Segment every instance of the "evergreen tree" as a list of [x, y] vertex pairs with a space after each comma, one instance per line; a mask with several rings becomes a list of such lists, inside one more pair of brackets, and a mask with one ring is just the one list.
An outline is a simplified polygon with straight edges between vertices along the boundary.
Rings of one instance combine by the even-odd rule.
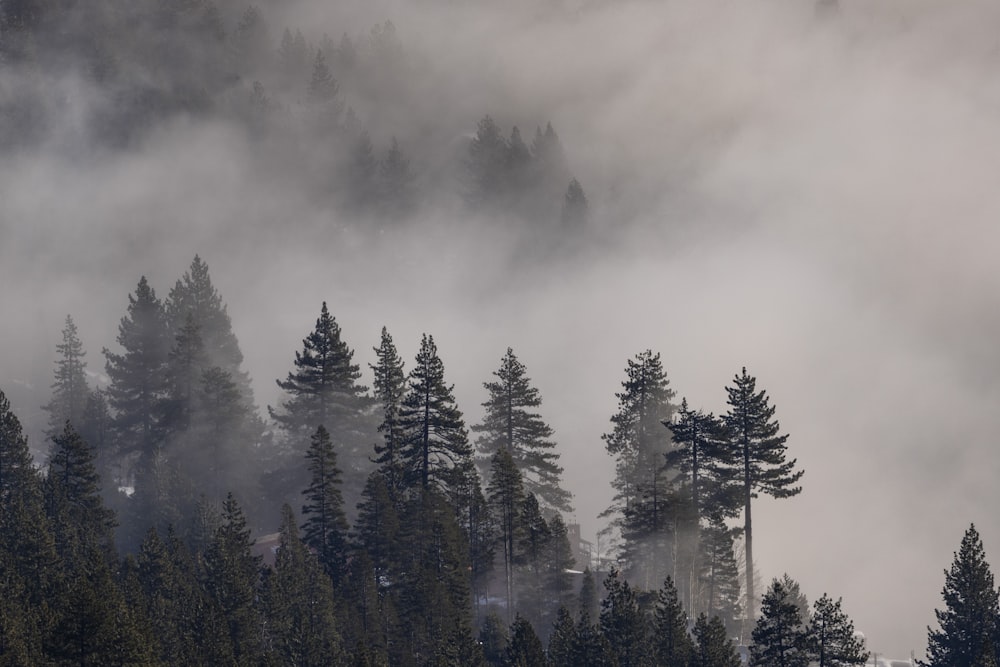
[[504, 181], [503, 186], [511, 200], [515, 202], [522, 197], [530, 183], [531, 176], [532, 156], [529, 149], [522, 139], [518, 126], [514, 126], [506, 143], [505, 166]]
[[202, 653], [194, 638], [196, 625], [193, 610], [204, 610], [206, 605], [193, 572], [193, 565], [180, 554], [172, 553], [168, 545], [161, 540], [155, 528], [150, 528], [140, 547], [136, 565], [148, 620], [155, 629], [156, 651], [163, 664], [197, 664], [201, 659]]
[[499, 128], [491, 117], [488, 115], [478, 122], [476, 136], [470, 141], [466, 163], [468, 172], [469, 186], [467, 197], [469, 203], [475, 206], [494, 205], [502, 200], [505, 195], [505, 174], [507, 162], [507, 143]]
[[293, 512], [286, 504], [283, 508], [280, 543], [273, 570], [269, 571], [263, 585], [261, 597], [267, 622], [269, 646], [280, 664], [310, 666], [337, 664], [340, 659], [339, 635], [335, 625], [332, 584], [314, 556], [300, 539]]
[[491, 667], [504, 667], [505, 653], [508, 642], [507, 628], [496, 613], [491, 613], [486, 616], [480, 629], [478, 641], [482, 647], [484, 660]]
[[508, 618], [512, 615], [515, 604], [514, 597], [514, 583], [515, 579], [514, 564], [521, 525], [519, 513], [524, 499], [524, 494], [520, 475], [507, 449], [500, 449], [493, 455], [488, 490], [488, 497], [499, 526], [499, 535], [502, 545], [505, 579], [506, 606]]
[[989, 667], [998, 664], [996, 649], [998, 633], [998, 594], [979, 534], [974, 525], [970, 525], [963, 537], [959, 551], [955, 555], [950, 570], [945, 571], [945, 584], [943, 589], [944, 609], [934, 611], [940, 628], [936, 630], [928, 628], [928, 642], [926, 667]]
[[747, 593], [747, 617], [753, 617], [755, 609], [755, 596], [753, 575], [751, 500], [761, 493], [777, 498], [787, 498], [798, 494], [802, 488], [796, 485], [804, 471], [795, 471], [796, 459], [786, 460], [786, 447], [787, 435], [779, 435], [780, 427], [774, 416], [775, 409], [764, 391], [756, 392], [756, 378], [748, 375], [744, 366], [741, 374], [734, 377], [733, 387], [727, 387], [729, 411], [723, 418], [734, 449], [743, 502]]
[[374, 348], [377, 360], [376, 365], [369, 365], [374, 374], [373, 392], [382, 409], [382, 421], [378, 428], [383, 440], [382, 445], [375, 444], [376, 463], [392, 498], [397, 499], [403, 487], [403, 470], [402, 449], [405, 437], [400, 420], [402, 404], [406, 389], [406, 377], [404, 373], [404, 365], [386, 328], [382, 327], [380, 347]]
[[312, 73], [307, 87], [306, 96], [307, 102], [311, 108], [315, 119], [320, 129], [332, 129], [339, 120], [343, 105], [338, 98], [339, 84], [333, 76], [327, 64], [326, 57], [322, 50], [317, 50], [313, 64]]
[[547, 654], [551, 667], [575, 667], [573, 661], [573, 648], [576, 642], [575, 626], [569, 611], [564, 605], [558, 609], [552, 632], [549, 639]]
[[337, 466], [337, 457], [326, 429], [321, 424], [313, 436], [309, 450], [306, 455], [311, 479], [309, 486], [304, 490], [305, 500], [302, 510], [305, 521], [303, 527], [303, 541], [317, 551], [320, 562], [338, 585], [346, 556], [348, 524], [344, 513], [341, 489], [341, 471]]
[[657, 600], [653, 620], [653, 651], [656, 664], [665, 667], [688, 667], [693, 655], [694, 648], [687, 630], [687, 617], [672, 579], [668, 577], [657, 593]]
[[550, 520], [548, 524], [550, 535], [545, 554], [545, 563], [546, 577], [544, 589], [547, 597], [546, 603], [543, 608], [545, 617], [555, 612], [561, 607], [567, 607], [572, 604], [573, 591], [573, 584], [569, 570], [575, 569], [575, 560], [569, 540], [567, 527], [561, 515], [557, 513]]
[[79, 431], [84, 440], [91, 446], [95, 453], [95, 465], [104, 485], [104, 494], [106, 499], [118, 495], [116, 485], [119, 475], [115, 474], [112, 462], [112, 428], [113, 420], [107, 398], [107, 392], [102, 389], [96, 389], [88, 392], [87, 401]]
[[626, 564], [626, 573], [636, 577], [642, 588], [651, 588], [655, 581], [662, 581], [672, 567], [667, 557], [675, 518], [670, 511], [671, 502], [666, 471], [663, 463], [665, 454], [670, 448], [669, 432], [661, 425], [672, 418], [673, 406], [670, 402], [674, 395], [658, 355], [646, 350], [627, 362], [626, 378], [622, 383], [623, 391], [615, 394], [619, 402], [618, 411], [611, 418], [613, 430], [602, 436], [609, 454], [617, 458], [613, 503], [601, 516], [613, 516], [611, 526], [619, 530], [624, 540], [622, 549]]
[[[164, 370], [170, 345], [163, 306], [145, 277], [141, 277], [134, 296], [130, 295], [127, 315], [120, 322], [117, 341], [123, 350], [123, 354], [115, 354], [104, 348], [106, 363], [105, 369], [110, 381], [107, 391], [108, 400], [114, 414], [112, 425], [117, 451], [124, 460], [119, 460], [119, 467], [126, 468], [138, 457], [136, 468], [140, 474], [150, 469], [162, 443], [161, 415], [160, 409], [165, 392]], [[132, 470], [122, 470], [127, 476]]]
[[443, 495], [433, 487], [414, 495], [404, 506], [399, 541], [400, 564], [394, 587], [401, 630], [395, 634], [400, 640], [390, 647], [390, 663], [407, 665], [438, 661], [444, 664], [467, 664], [462, 660], [470, 660], [473, 642], [470, 619], [468, 546], [456, 521], [454, 511]]
[[509, 347], [494, 375], [497, 381], [484, 383], [490, 397], [482, 405], [486, 410], [482, 423], [473, 427], [473, 431], [479, 433], [476, 444], [481, 456], [488, 458], [501, 448], [507, 450], [521, 474], [527, 491], [535, 494], [548, 511], [570, 511], [570, 494], [561, 487], [560, 478], [563, 470], [558, 464], [559, 455], [554, 452], [555, 444], [551, 439], [553, 431], [535, 410], [541, 405], [541, 396], [526, 375], [526, 369]]
[[288, 397], [278, 409], [268, 408], [271, 416], [287, 434], [289, 453], [294, 462], [284, 464], [290, 468], [291, 483], [302, 484], [306, 471], [297, 472], [308, 438], [322, 425], [339, 448], [341, 463], [351, 474], [350, 479], [359, 481], [352, 484], [350, 497], [356, 499], [369, 467], [367, 456], [369, 426], [366, 414], [369, 402], [365, 395], [367, 388], [357, 383], [361, 376], [359, 365], [353, 363], [353, 352], [342, 338], [340, 327], [323, 302], [314, 330], [304, 339], [302, 351], [295, 353], [294, 368], [285, 381], [276, 382]]
[[809, 637], [795, 599], [781, 580], [774, 579], [761, 602], [761, 614], [752, 633], [752, 643], [750, 647], [751, 664], [761, 667], [807, 667], [810, 658]]
[[0, 512], [19, 499], [38, 492], [38, 476], [33, 464], [26, 436], [23, 433], [21, 422], [12, 410], [10, 402], [4, 393], [0, 390]]
[[812, 617], [808, 629], [814, 661], [818, 662], [818, 667], [848, 667], [852, 665], [861, 665], [866, 664], [869, 654], [865, 647], [865, 639], [855, 634], [853, 623], [841, 609], [841, 599], [834, 601], [825, 594], [814, 604]]
[[561, 220], [564, 226], [571, 227], [577, 230], [589, 221], [589, 203], [581, 185], [577, 179], [573, 177], [568, 186], [564, 199], [561, 214]]
[[259, 9], [251, 4], [243, 13], [240, 18], [230, 41], [234, 58], [238, 69], [242, 74], [257, 71], [265, 65], [273, 52], [269, 41], [267, 27]]
[[354, 543], [360, 548], [365, 550], [372, 562], [376, 581], [383, 582], [389, 579], [396, 556], [396, 542], [399, 529], [399, 518], [383, 476], [376, 471], [369, 476], [362, 494], [362, 499], [358, 506], [358, 517], [354, 526]]
[[738, 634], [741, 612], [740, 603], [741, 589], [738, 568], [733, 549], [735, 529], [730, 528], [721, 521], [713, 519], [701, 531], [698, 579], [698, 589], [696, 598], [697, 608], [703, 610], [707, 615], [720, 618], [732, 634]]
[[579, 667], [604, 667], [617, 664], [616, 658], [611, 649], [608, 638], [602, 633], [600, 627], [592, 623], [588, 614], [582, 612], [577, 622], [575, 634], [576, 639], [572, 652], [572, 664]]
[[94, 452], [67, 420], [61, 434], [53, 439], [53, 446], [50, 454], [46, 482], [46, 503], [49, 517], [52, 522], [58, 551], [71, 567], [82, 565], [81, 559], [92, 551], [100, 551], [110, 558], [113, 553], [113, 530], [116, 523], [113, 513], [104, 507], [100, 491], [100, 480], [94, 465]]
[[409, 487], [427, 490], [433, 486], [446, 489], [450, 469], [471, 456], [464, 421], [453, 396], [453, 388], [444, 382], [444, 368], [432, 336], [425, 335], [408, 380], [408, 389], [401, 407], [399, 420], [404, 436], [402, 454]]
[[518, 616], [512, 625], [510, 631], [510, 639], [506, 651], [506, 665], [513, 667], [548, 667], [545, 651], [530, 622], [522, 617]]
[[243, 512], [231, 492], [223, 504], [223, 522], [217, 532], [214, 540], [204, 557], [204, 563], [207, 587], [212, 598], [221, 608], [226, 631], [233, 647], [233, 663], [240, 666], [257, 664], [260, 658], [263, 644], [261, 616], [258, 604], [258, 593], [261, 570], [260, 557], [253, 555], [251, 551], [252, 542]]
[[719, 617], [713, 616], [710, 621], [704, 613], [698, 616], [693, 632], [696, 646], [691, 663], [692, 667], [741, 667], [742, 663], [734, 645], [727, 635], [725, 626]]
[[648, 654], [647, 621], [639, 606], [636, 593], [614, 568], [603, 582], [607, 593], [601, 604], [600, 623], [601, 630], [619, 667], [635, 667], [644, 665]]
[[49, 427], [47, 433], [50, 437], [59, 433], [66, 421], [70, 421], [76, 428], [81, 428], [86, 409], [89, 392], [86, 379], [86, 372], [85, 352], [78, 336], [78, 330], [71, 316], [67, 315], [62, 333], [62, 343], [55, 347], [61, 357], [57, 360], [52, 387], [53, 392], [51, 401], [43, 407], [49, 414]]
[[736, 463], [724, 426], [721, 421], [712, 414], [690, 409], [685, 397], [673, 420], [664, 422], [671, 434], [674, 447], [665, 453], [667, 467], [683, 476], [690, 495], [691, 508], [698, 521], [704, 516], [732, 517], [739, 511], [739, 498], [734, 488], [732, 471]]
[[207, 367], [218, 366], [230, 374], [239, 387], [240, 394], [247, 406], [253, 406], [254, 402], [249, 375], [242, 369], [243, 355], [232, 327], [226, 305], [212, 282], [207, 264], [196, 254], [189, 268], [172, 288], [164, 305], [167, 320], [172, 332], [179, 332], [191, 323], [196, 327]]
[[515, 592], [516, 608], [533, 623], [541, 627], [549, 610], [545, 605], [547, 594], [545, 589], [547, 570], [546, 558], [549, 552], [552, 539], [552, 533], [540, 510], [537, 500], [534, 495], [529, 493], [524, 498], [518, 511], [520, 527], [517, 537], [515, 558], [520, 572]]

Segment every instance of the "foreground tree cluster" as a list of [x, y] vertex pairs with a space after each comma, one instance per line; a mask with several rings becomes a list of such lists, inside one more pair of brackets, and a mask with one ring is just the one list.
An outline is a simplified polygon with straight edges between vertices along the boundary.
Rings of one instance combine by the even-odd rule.
[[[103, 349], [105, 384], [93, 386], [78, 328], [68, 316], [56, 351], [44, 467], [36, 468], [19, 420], [0, 394], [0, 596], [0, 663], [13, 664], [698, 665], [738, 665], [742, 606], [733, 528], [725, 522], [743, 512], [749, 546], [749, 499], [761, 491], [777, 497], [794, 496], [801, 473], [786, 459], [773, 408], [744, 369], [728, 390], [731, 411], [721, 419], [675, 404], [659, 356], [646, 350], [630, 361], [605, 446], [616, 458], [615, 504], [607, 512], [620, 536], [617, 564], [598, 575], [576, 550], [561, 512], [570, 511], [572, 498], [564, 488], [555, 434], [541, 416], [542, 396], [513, 350], [508, 348], [484, 387], [483, 419], [467, 427], [433, 336], [423, 335], [412, 364], [404, 363], [389, 332], [383, 329], [367, 385], [339, 325], [325, 303], [278, 384], [283, 398], [260, 417], [227, 310], [203, 260], [197, 256], [162, 300], [144, 277], [129, 296], [114, 348]], [[823, 596], [809, 617], [788, 580], [775, 583], [765, 596], [750, 650], [758, 664], [855, 664], [863, 652], [837, 602]]]

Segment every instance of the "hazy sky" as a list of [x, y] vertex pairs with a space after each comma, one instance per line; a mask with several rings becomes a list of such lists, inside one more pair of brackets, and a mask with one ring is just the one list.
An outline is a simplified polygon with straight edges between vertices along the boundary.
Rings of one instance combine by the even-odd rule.
[[570, 12], [538, 9], [537, 2], [491, 6], [384, 2], [300, 3], [288, 25], [339, 36], [392, 18], [407, 52], [408, 106], [370, 111], [377, 144], [397, 133], [403, 145], [443, 147], [489, 112], [504, 129], [519, 123], [526, 136], [552, 119], [591, 201], [595, 228], [582, 234], [582, 248], [540, 263], [500, 220], [472, 220], [445, 198], [408, 229], [371, 238], [354, 232], [301, 190], [262, 176], [240, 131], [218, 123], [178, 121], [127, 153], [84, 150], [78, 127], [93, 94], [71, 79], [53, 80], [66, 119], [45, 146], [0, 160], [0, 282], [2, 289], [0, 387], [14, 395], [37, 367], [49, 371], [64, 316], [72, 312], [95, 371], [142, 273], [164, 295], [198, 252], [206, 260], [228, 307], [262, 406], [277, 401], [276, 387], [326, 299], [361, 362], [367, 364], [385, 324], [409, 361], [423, 331], [433, 334], [469, 424], [481, 416], [482, 386], [511, 345], [544, 395], [543, 413], [555, 429], [580, 523], [591, 537], [609, 500], [613, 464], [601, 446], [628, 358], [647, 347], [660, 352], [674, 389], [695, 407], [724, 412], [725, 387], [744, 364], [770, 394], [793, 455], [806, 472], [800, 497], [755, 505], [755, 555], [765, 581], [787, 571], [810, 597], [839, 596], [874, 651], [899, 657], [922, 653], [948, 565], [969, 522], [975, 522], [995, 563], [1000, 567], [1000, 529], [993, 518], [998, 501], [1000, 275], [997, 271], [1000, 146], [1000, 6], [981, 0], [842, 0], [839, 13], [820, 19], [809, 0], [677, 1], [579, 4]]

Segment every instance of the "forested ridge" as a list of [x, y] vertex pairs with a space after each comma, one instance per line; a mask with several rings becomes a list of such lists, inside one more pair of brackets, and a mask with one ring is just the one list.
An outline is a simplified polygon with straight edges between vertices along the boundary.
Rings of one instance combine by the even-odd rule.
[[[213, 285], [207, 264], [198, 256], [162, 300], [144, 277], [129, 296], [115, 346], [102, 349], [107, 384], [95, 384], [87, 371], [88, 355], [72, 317], [67, 316], [55, 357], [45, 457], [38, 467], [10, 401], [0, 394], [0, 559], [4, 570], [0, 654], [4, 664], [739, 665], [738, 644], [747, 644], [753, 665], [860, 665], [868, 654], [836, 599], [823, 595], [812, 608], [791, 577], [775, 580], [752, 608], [742, 572], [752, 571], [750, 501], [761, 493], [784, 499], [797, 494], [803, 473], [786, 455], [786, 443], [767, 395], [743, 368], [727, 388], [729, 411], [719, 417], [677, 403], [659, 355], [647, 350], [629, 358], [604, 443], [616, 466], [615, 495], [605, 532], [618, 545], [613, 558], [596, 559], [573, 540], [562, 515], [573, 503], [563, 482], [556, 434], [544, 423], [542, 398], [513, 349], [506, 349], [492, 378], [484, 382], [483, 420], [469, 427], [457, 403], [433, 336], [424, 334], [414, 361], [403, 361], [385, 327], [371, 366], [363, 371], [326, 302], [291, 359], [288, 376], [276, 381], [285, 399], [260, 416], [223, 299]], [[939, 611], [943, 630], [930, 635], [934, 652], [954, 650], [949, 634], [965, 621]], [[997, 605], [988, 570], [971, 583], [961, 570], [948, 585], [988, 587]], [[986, 568], [971, 528], [961, 557]], [[956, 606], [969, 594], [947, 597]]]

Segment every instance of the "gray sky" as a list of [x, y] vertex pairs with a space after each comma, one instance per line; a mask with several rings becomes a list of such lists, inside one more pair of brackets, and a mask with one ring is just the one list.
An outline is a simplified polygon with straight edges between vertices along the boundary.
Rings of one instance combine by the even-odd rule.
[[[998, 501], [998, 307], [999, 114], [1000, 6], [980, 0], [949, 4], [924, 0], [842, 0], [840, 14], [818, 21], [809, 1], [594, 3], [566, 15], [541, 11], [534, 2], [482, 7], [384, 2], [339, 3], [336, 10], [302, 3], [290, 27], [360, 35], [374, 22], [392, 18], [407, 49], [406, 106], [369, 110], [376, 144], [396, 133], [405, 147], [441, 149], [489, 112], [504, 129], [519, 123], [525, 136], [552, 119], [593, 205], [594, 227], [583, 252], [532, 263], [501, 221], [471, 219], [444, 196], [408, 230], [367, 239], [300, 190], [251, 165], [253, 153], [238, 130], [219, 124], [179, 120], [128, 154], [80, 151], [79, 119], [93, 95], [73, 80], [56, 80], [67, 120], [43, 148], [6, 157], [0, 166], [0, 283], [3, 287], [0, 370], [5, 392], [51, 364], [64, 316], [73, 313], [95, 371], [139, 276], [145, 273], [162, 297], [199, 252], [226, 301], [262, 406], [277, 399], [273, 380], [289, 371], [293, 355], [326, 299], [363, 364], [386, 324], [407, 361], [415, 354], [421, 332], [433, 333], [468, 422], [479, 419], [483, 388], [509, 344], [544, 395], [543, 414], [556, 430], [578, 519], [591, 537], [609, 497], [613, 464], [601, 445], [627, 359], [647, 347], [660, 352], [674, 388], [696, 408], [725, 411], [725, 387], [744, 364], [770, 394], [793, 455], [806, 472], [800, 497], [755, 505], [755, 553], [764, 580], [788, 571], [810, 597], [839, 596], [874, 651], [899, 657], [922, 652], [947, 567], [967, 525], [976, 522], [990, 555], [1000, 554], [1000, 535], [992, 511]], [[428, 153], [416, 168], [444, 159]]]

